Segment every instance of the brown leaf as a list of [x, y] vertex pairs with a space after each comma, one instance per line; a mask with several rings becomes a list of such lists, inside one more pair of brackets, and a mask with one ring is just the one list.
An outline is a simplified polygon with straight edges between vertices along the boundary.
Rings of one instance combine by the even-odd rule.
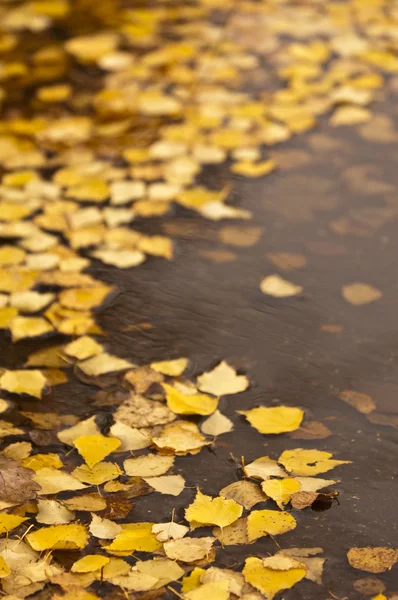
[[299, 269], [305, 267], [307, 263], [307, 258], [303, 255], [290, 253], [288, 252], [277, 252], [273, 253], [271, 252], [266, 254], [266, 258], [274, 265], [279, 268], [283, 270], [288, 270]]
[[314, 492], [298, 492], [293, 494], [291, 498], [291, 503], [292, 507], [297, 509], [302, 510], [312, 505], [312, 504], [317, 498], [318, 494]]
[[363, 414], [368, 414], [375, 410], [376, 405], [372, 397], [367, 394], [359, 392], [355, 390], [343, 390], [338, 396], [339, 398], [353, 407], [359, 412]]
[[361, 548], [355, 547], [349, 549], [347, 553], [348, 561], [351, 567], [372, 573], [381, 573], [391, 569], [398, 560], [398, 550], [386, 547], [365, 547]]
[[0, 501], [18, 504], [35, 498], [37, 493], [42, 487], [32, 480], [32, 478], [36, 473], [32, 470], [21, 466], [15, 461], [4, 456], [0, 456]]
[[296, 439], [324, 439], [330, 437], [332, 434], [331, 430], [321, 422], [314, 421], [310, 421], [302, 424], [299, 429], [289, 433], [289, 437]]

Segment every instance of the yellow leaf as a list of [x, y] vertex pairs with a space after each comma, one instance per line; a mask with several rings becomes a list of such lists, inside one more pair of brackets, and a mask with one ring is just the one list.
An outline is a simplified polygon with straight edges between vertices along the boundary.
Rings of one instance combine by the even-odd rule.
[[274, 160], [269, 159], [259, 163], [255, 163], [249, 160], [242, 160], [233, 164], [231, 167], [231, 172], [248, 177], [260, 177], [268, 174], [275, 170], [276, 164]]
[[191, 414], [207, 415], [211, 414], [216, 410], [218, 403], [218, 399], [202, 394], [185, 395], [174, 387], [168, 384], [163, 383], [162, 386], [166, 393], [166, 398], [167, 404], [170, 410], [177, 414], [182, 414], [193, 415]]
[[229, 581], [219, 581], [213, 582], [206, 583], [184, 594], [184, 597], [190, 600], [227, 600], [230, 596], [229, 585]]
[[93, 339], [87, 336], [83, 336], [66, 345], [64, 349], [65, 354], [79, 360], [84, 360], [93, 356], [99, 354], [103, 352], [103, 347], [99, 344]]
[[252, 426], [261, 433], [266, 434], [276, 434], [293, 431], [299, 428], [304, 415], [303, 411], [297, 408], [284, 406], [270, 407], [261, 406], [247, 411], [237, 411], [241, 414], [244, 414]]
[[41, 529], [27, 534], [26, 539], [32, 548], [37, 551], [56, 549], [71, 550], [84, 548], [88, 542], [88, 536], [85, 526], [78, 524], [69, 524], [65, 525], [56, 525]]
[[285, 533], [296, 528], [296, 521], [293, 516], [286, 512], [282, 512], [274, 510], [265, 510], [252, 511], [248, 516], [247, 524], [249, 541], [253, 541], [265, 535], [276, 535]]
[[56, 494], [63, 491], [71, 491], [83, 489], [87, 487], [72, 475], [53, 468], [47, 468], [49, 467], [38, 470], [33, 478], [33, 480], [41, 486], [40, 495], [45, 495]]
[[198, 490], [197, 494], [194, 501], [185, 511], [185, 518], [190, 522], [194, 522], [201, 525], [216, 525], [222, 528], [231, 524], [235, 521], [242, 515], [243, 509], [238, 503], [233, 500], [227, 500], [221, 497], [212, 498], [203, 494]]
[[110, 545], [106, 546], [105, 549], [111, 553], [122, 556], [131, 554], [137, 551], [148, 552], [153, 552], [161, 548], [162, 544], [158, 541], [152, 531], [153, 523], [145, 522], [140, 523], [131, 523], [122, 525], [123, 531], [117, 535]]
[[13, 321], [14, 321], [18, 314], [18, 310], [16, 308], [12, 307], [2, 307], [4, 308], [0, 308], [0, 329], [8, 329]]
[[263, 279], [260, 285], [260, 288], [263, 293], [277, 298], [284, 298], [298, 295], [303, 291], [303, 287], [297, 285], [285, 280], [278, 275], [269, 275]]
[[120, 469], [116, 464], [108, 462], [100, 462], [91, 468], [86, 465], [82, 465], [76, 468], [71, 474], [80, 481], [92, 485], [101, 485], [101, 484], [119, 477], [122, 473]]
[[195, 567], [191, 572], [189, 576], [184, 577], [182, 581], [182, 593], [186, 593], [200, 586], [200, 579], [202, 575], [206, 572], [203, 568]]
[[78, 573], [86, 573], [96, 571], [101, 569], [107, 565], [111, 560], [107, 557], [99, 555], [87, 555], [82, 558], [78, 560], [73, 564], [71, 568], [71, 572]]
[[249, 382], [246, 376], [236, 374], [236, 370], [229, 365], [224, 361], [222, 361], [213, 369], [209, 372], [204, 373], [197, 378], [198, 388], [202, 391], [210, 393], [216, 396], [220, 396], [239, 393], [244, 391], [249, 387]]
[[369, 121], [372, 117], [372, 113], [368, 110], [362, 107], [355, 105], [344, 105], [336, 109], [330, 119], [330, 122], [333, 126], [350, 125], [362, 123]]
[[155, 371], [171, 377], [177, 377], [181, 375], [185, 371], [187, 367], [189, 362], [187, 358], [181, 358], [167, 361], [154, 362], [150, 364], [151, 369], [155, 370]]
[[298, 448], [298, 449], [284, 451], [277, 461], [284, 466], [288, 472], [295, 476], [311, 476], [326, 472], [342, 464], [348, 464], [352, 461], [331, 460], [332, 454], [326, 451], [310, 450]]
[[250, 557], [246, 559], [244, 568], [242, 572], [245, 578], [246, 582], [250, 584], [262, 593], [267, 600], [272, 600], [277, 593], [284, 589], [289, 589], [306, 576], [306, 570], [303, 565], [294, 559], [290, 559], [290, 568], [286, 569], [280, 570], [267, 566], [267, 559], [262, 559], [255, 557]]
[[46, 468], [60, 469], [64, 465], [60, 459], [58, 454], [50, 453], [48, 454], [38, 454], [28, 457], [21, 461], [21, 466], [31, 469], [36, 472], [41, 469]]
[[47, 333], [53, 331], [53, 327], [46, 319], [39, 317], [24, 317], [18, 316], [9, 324], [13, 342], [23, 339], [33, 337], [38, 337]]
[[7, 371], [0, 376], [0, 387], [9, 392], [17, 394], [26, 394], [40, 399], [48, 381], [39, 370], [18, 370], [14, 371]]
[[102, 262], [116, 267], [122, 269], [134, 267], [142, 264], [145, 260], [145, 254], [142, 252], [137, 250], [121, 249], [101, 249], [92, 253], [92, 256]]
[[10, 305], [16, 309], [23, 312], [32, 313], [39, 312], [52, 302], [55, 298], [55, 294], [49, 293], [40, 293], [33, 291], [26, 291], [24, 292], [19, 292], [13, 293], [10, 297]]
[[167, 557], [173, 560], [178, 560], [182, 562], [188, 562], [188, 563], [200, 560], [206, 558], [211, 550], [215, 539], [211, 537], [191, 538], [183, 537], [185, 538], [165, 542], [163, 547]]
[[3, 578], [8, 577], [11, 573], [11, 571], [3, 557], [0, 556], [0, 579]]
[[79, 496], [76, 496], [66, 500], [62, 500], [62, 504], [70, 510], [82, 511], [91, 512], [99, 512], [104, 510], [107, 506], [106, 501], [97, 493], [93, 492], [93, 493], [84, 494]]
[[116, 438], [112, 438], [101, 435], [94, 435], [92, 436], [83, 436], [78, 438], [74, 441], [74, 445], [89, 467], [92, 468], [103, 459], [116, 450], [122, 443]]
[[298, 492], [301, 488], [300, 483], [295, 479], [290, 478], [286, 478], [281, 480], [277, 479], [270, 479], [263, 482], [261, 487], [266, 494], [276, 502], [279, 508], [283, 509], [283, 506], [289, 502], [291, 498], [292, 494]]
[[25, 521], [28, 519], [17, 515], [4, 513], [0, 513], [0, 534], [2, 534], [12, 530], [16, 528]]
[[59, 296], [59, 301], [62, 306], [76, 310], [88, 310], [100, 306], [114, 289], [113, 286], [108, 286], [104, 285], [97, 287], [79, 288], [66, 290], [62, 291]]
[[171, 239], [164, 236], [158, 236], [144, 236], [140, 237], [137, 243], [138, 249], [143, 252], [150, 255], [163, 257], [169, 260], [173, 259], [173, 243]]
[[380, 573], [391, 570], [394, 565], [398, 562], [398, 550], [386, 547], [355, 547], [349, 549], [347, 553], [348, 561], [351, 567], [372, 573]]
[[57, 436], [60, 441], [65, 444], [72, 446], [74, 445], [74, 441], [80, 437], [85, 436], [95, 436], [100, 434], [100, 431], [97, 426], [95, 420], [95, 415], [83, 421], [82, 421], [71, 427], [58, 432]]
[[2, 246], [0, 249], [0, 266], [6, 266], [15, 265], [19, 264], [23, 262], [25, 257], [25, 251], [17, 247], [11, 246]]
[[110, 429], [110, 435], [118, 439], [121, 443], [120, 447], [116, 451], [121, 452], [131, 451], [146, 448], [152, 444], [149, 435], [145, 431], [141, 432], [139, 429], [133, 428], [117, 420]]

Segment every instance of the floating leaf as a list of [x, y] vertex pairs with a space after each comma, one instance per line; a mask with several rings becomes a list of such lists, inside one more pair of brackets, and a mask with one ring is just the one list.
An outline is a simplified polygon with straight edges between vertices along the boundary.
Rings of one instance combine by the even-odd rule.
[[303, 411], [297, 408], [284, 406], [270, 407], [261, 406], [247, 411], [238, 411], [242, 414], [244, 414], [252, 426], [261, 433], [266, 434], [278, 434], [293, 431], [299, 428], [304, 415]]
[[162, 523], [153, 525], [152, 529], [152, 533], [154, 533], [158, 541], [163, 542], [167, 541], [171, 539], [181, 539], [188, 533], [189, 529], [188, 527], [172, 522], [167, 523]]
[[36, 551], [40, 551], [52, 549], [57, 549], [70, 550], [84, 548], [88, 541], [88, 537], [86, 529], [83, 525], [77, 524], [68, 524], [66, 525], [56, 525], [41, 529], [27, 534], [26, 538], [31, 547]]
[[36, 370], [18, 370], [14, 371], [7, 371], [0, 376], [0, 387], [9, 392], [17, 394], [26, 394], [40, 399], [47, 383], [46, 379], [40, 371]]
[[101, 435], [95, 435], [91, 436], [83, 436], [74, 440], [74, 444], [78, 451], [85, 461], [88, 466], [92, 468], [104, 458], [119, 448], [122, 443], [117, 439], [108, 437]]
[[211, 537], [191, 538], [183, 537], [185, 538], [165, 542], [163, 547], [167, 557], [173, 560], [177, 560], [188, 563], [200, 560], [207, 557], [212, 548], [215, 539]]
[[227, 433], [233, 430], [233, 425], [232, 421], [222, 414], [217, 410], [201, 424], [201, 428], [202, 432], [207, 435], [217, 436], [222, 434]]
[[331, 460], [333, 455], [329, 452], [316, 450], [308, 450], [299, 448], [294, 450], [287, 450], [282, 453], [278, 460], [278, 462], [284, 466], [288, 472], [295, 476], [311, 476], [326, 472], [342, 464], [348, 464], [352, 461]]
[[265, 535], [279, 535], [295, 529], [296, 525], [296, 520], [289, 514], [290, 513], [264, 509], [251, 512], [248, 516], [247, 524], [249, 541], [253, 541]]
[[86, 573], [96, 571], [101, 569], [107, 565], [111, 560], [107, 557], [99, 555], [86, 555], [74, 563], [71, 568], [71, 572], [76, 573]]
[[249, 386], [249, 382], [245, 375], [237, 375], [235, 369], [234, 369], [224, 361], [221, 361], [212, 371], [202, 374], [197, 380], [199, 389], [217, 396], [240, 393], [246, 390]]
[[261, 283], [260, 288], [263, 293], [277, 298], [283, 298], [295, 296], [299, 294], [303, 291], [303, 287], [294, 284], [290, 282], [285, 280], [278, 275], [271, 275], [264, 278]]
[[203, 494], [198, 490], [194, 501], [185, 511], [185, 517], [189, 522], [193, 522], [198, 525], [216, 525], [222, 528], [231, 524], [235, 521], [242, 515], [243, 509], [237, 502], [220, 497], [214, 498]]
[[174, 387], [168, 384], [163, 383], [162, 386], [166, 393], [167, 406], [176, 414], [182, 414], [193, 415], [191, 414], [207, 415], [212, 414], [216, 409], [218, 405], [218, 399], [202, 394], [185, 395]]
[[227, 486], [220, 491], [220, 495], [227, 499], [230, 499], [235, 501], [246, 509], [250, 510], [254, 506], [260, 502], [265, 502], [268, 498], [255, 483], [246, 480], [242, 480], [233, 483]]
[[365, 547], [361, 548], [350, 548], [347, 553], [348, 560], [351, 567], [372, 573], [381, 573], [392, 569], [395, 563], [398, 562], [398, 550], [386, 547]]
[[151, 369], [155, 371], [171, 377], [177, 377], [181, 375], [185, 371], [187, 367], [189, 362], [187, 358], [180, 358], [176, 359], [167, 361], [154, 362], [150, 364]]
[[[298, 582], [305, 577], [306, 573], [305, 565], [293, 559], [284, 560], [284, 558], [278, 557], [271, 557], [268, 559], [262, 559], [255, 557], [250, 557], [246, 559], [244, 569], [242, 571], [246, 581], [261, 592], [267, 600], [272, 600], [279, 591], [293, 587]], [[271, 562], [269, 559], [276, 559]]]
[[245, 474], [249, 477], [253, 477], [258, 479], [267, 480], [272, 476], [277, 477], [286, 477], [287, 473], [278, 465], [277, 461], [276, 461], [266, 456], [257, 459], [244, 467]]
[[365, 283], [361, 283], [357, 282], [359, 283], [354, 283], [343, 286], [342, 290], [342, 294], [344, 299], [351, 304], [355, 306], [359, 306], [369, 304], [378, 300], [382, 297], [382, 292], [376, 288], [372, 286]]
[[182, 492], [185, 486], [185, 482], [184, 478], [180, 475], [165, 475], [167, 476], [149, 477], [143, 479], [149, 485], [156, 491], [162, 494], [167, 494], [177, 496]]

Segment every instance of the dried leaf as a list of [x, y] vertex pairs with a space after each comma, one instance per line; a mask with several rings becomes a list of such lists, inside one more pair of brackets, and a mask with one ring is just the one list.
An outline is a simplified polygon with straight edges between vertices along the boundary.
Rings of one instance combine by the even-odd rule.
[[352, 305], [357, 306], [365, 305], [374, 302], [378, 300], [382, 297], [382, 292], [376, 288], [370, 285], [363, 283], [354, 283], [343, 286], [342, 291], [343, 298]]
[[350, 566], [354, 568], [373, 573], [381, 573], [392, 569], [395, 563], [398, 562], [398, 551], [394, 549], [386, 547], [366, 547], [362, 548], [350, 548], [347, 553], [347, 556]]
[[264, 509], [251, 512], [248, 516], [247, 524], [249, 541], [253, 541], [265, 535], [278, 535], [290, 531], [296, 527], [296, 520], [289, 513], [281, 511], [269, 510]]
[[372, 397], [367, 394], [363, 393], [353, 390], [344, 390], [337, 396], [342, 400], [355, 408], [359, 412], [363, 414], [368, 414], [376, 409], [376, 405]]
[[189, 529], [188, 527], [172, 522], [167, 523], [162, 523], [153, 525], [152, 529], [152, 533], [154, 533], [158, 541], [163, 542], [173, 539], [174, 540], [181, 539], [188, 533]]
[[37, 492], [41, 489], [39, 484], [33, 480], [35, 474], [32, 470], [22, 467], [13, 459], [0, 455], [0, 500], [7, 503], [18, 504], [35, 498]]
[[258, 503], [266, 501], [268, 498], [255, 483], [246, 480], [242, 480], [233, 483], [227, 486], [220, 491], [220, 495], [227, 499], [230, 499], [235, 501], [246, 509], [249, 510]]
[[171, 559], [189, 563], [206, 558], [210, 552], [215, 539], [211, 537], [191, 538], [184, 537], [183, 539], [172, 540], [165, 542], [163, 547], [167, 557]]

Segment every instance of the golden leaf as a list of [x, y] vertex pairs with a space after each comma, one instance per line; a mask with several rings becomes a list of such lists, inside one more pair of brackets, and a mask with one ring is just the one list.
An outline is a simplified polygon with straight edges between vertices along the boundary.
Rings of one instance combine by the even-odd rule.
[[105, 548], [108, 552], [122, 556], [131, 554], [136, 551], [149, 552], [153, 552], [159, 549], [162, 545], [156, 538], [152, 531], [153, 523], [143, 522], [141, 523], [131, 523], [121, 525], [123, 530], [117, 535], [110, 545], [106, 546]]
[[245, 411], [237, 411], [241, 414], [244, 414], [252, 426], [261, 433], [266, 434], [278, 434], [293, 431], [299, 428], [304, 415], [303, 411], [297, 408], [284, 406], [268, 407], [260, 406], [260, 407]]
[[253, 162], [249, 160], [242, 160], [233, 164], [231, 167], [231, 172], [248, 177], [261, 177], [270, 173], [275, 170], [276, 164], [274, 160], [269, 159], [262, 162], [258, 163]]
[[306, 569], [303, 564], [293, 559], [289, 559], [288, 567], [284, 564], [282, 569], [278, 569], [278, 564], [275, 560], [269, 567], [268, 559], [262, 559], [255, 557], [250, 557], [246, 559], [244, 568], [242, 572], [246, 581], [261, 592], [267, 600], [272, 600], [279, 591], [290, 588], [306, 576]]
[[86, 529], [83, 525], [77, 524], [68, 524], [66, 525], [56, 525], [41, 529], [27, 534], [26, 539], [32, 548], [37, 551], [53, 549], [60, 549], [67, 550], [80, 549], [85, 547], [88, 541], [88, 537]]
[[18, 316], [10, 323], [10, 329], [12, 336], [12, 340], [16, 341], [27, 338], [40, 336], [53, 331], [53, 327], [46, 319], [39, 317], [22, 317]]
[[189, 362], [187, 358], [180, 358], [176, 359], [167, 361], [154, 362], [150, 364], [150, 368], [155, 371], [171, 377], [177, 377], [181, 375], [185, 371], [187, 367]]
[[189, 522], [193, 522], [197, 525], [216, 525], [222, 528], [231, 524], [235, 521], [242, 515], [243, 509], [237, 502], [220, 497], [214, 498], [203, 494], [198, 490], [194, 501], [185, 511], [185, 517]]
[[17, 515], [4, 513], [0, 513], [0, 534], [6, 533], [16, 528], [28, 519]]
[[293, 516], [286, 512], [282, 512], [274, 510], [265, 510], [252, 511], [248, 516], [247, 524], [249, 541], [253, 541], [265, 535], [279, 535], [295, 529], [296, 525], [296, 521]]
[[11, 571], [3, 557], [0, 556], [0, 579], [7, 577], [11, 574]]
[[80, 481], [92, 485], [101, 485], [101, 484], [119, 477], [122, 473], [120, 469], [116, 464], [108, 462], [100, 462], [91, 468], [86, 465], [82, 465], [78, 467], [72, 472], [72, 476], [76, 478]]
[[114, 289], [112, 286], [104, 286], [96, 287], [80, 288], [65, 290], [59, 294], [59, 301], [62, 306], [76, 310], [88, 310], [100, 306]]
[[278, 507], [283, 510], [284, 505], [290, 501], [292, 495], [300, 490], [301, 486], [299, 482], [295, 479], [290, 478], [286, 478], [281, 480], [277, 479], [268, 480], [263, 482], [261, 486], [264, 492], [277, 503]]
[[93, 435], [91, 436], [83, 436], [74, 440], [74, 445], [77, 449], [80, 455], [82, 456], [89, 468], [93, 467], [103, 459], [120, 447], [121, 443], [117, 438], [113, 438], [100, 435]]
[[72, 564], [71, 572], [76, 573], [86, 573], [96, 571], [101, 569], [107, 565], [111, 560], [107, 557], [99, 555], [86, 555]]
[[325, 451], [300, 449], [288, 450], [284, 451], [277, 461], [284, 466], [288, 472], [295, 476], [310, 476], [329, 471], [337, 466], [344, 464], [348, 464], [352, 461], [331, 460], [332, 454]]
[[9, 392], [17, 394], [27, 394], [36, 398], [40, 399], [47, 384], [47, 380], [39, 370], [18, 370], [14, 371], [7, 371], [0, 376], [0, 387]]
[[203, 584], [192, 590], [184, 594], [184, 597], [190, 600], [227, 600], [230, 596], [229, 585], [229, 581], [218, 581], [216, 582], [211, 582]]
[[186, 395], [184, 394], [174, 387], [165, 383], [161, 383], [162, 386], [166, 393], [166, 398], [167, 404], [170, 410], [177, 414], [185, 414], [189, 415], [193, 414], [206, 415], [212, 414], [216, 410], [218, 403], [218, 399], [202, 394], [198, 394]]
[[83, 336], [66, 345], [64, 349], [65, 354], [79, 360], [84, 360], [93, 356], [99, 354], [103, 352], [103, 347], [97, 342], [93, 339], [87, 336]]

